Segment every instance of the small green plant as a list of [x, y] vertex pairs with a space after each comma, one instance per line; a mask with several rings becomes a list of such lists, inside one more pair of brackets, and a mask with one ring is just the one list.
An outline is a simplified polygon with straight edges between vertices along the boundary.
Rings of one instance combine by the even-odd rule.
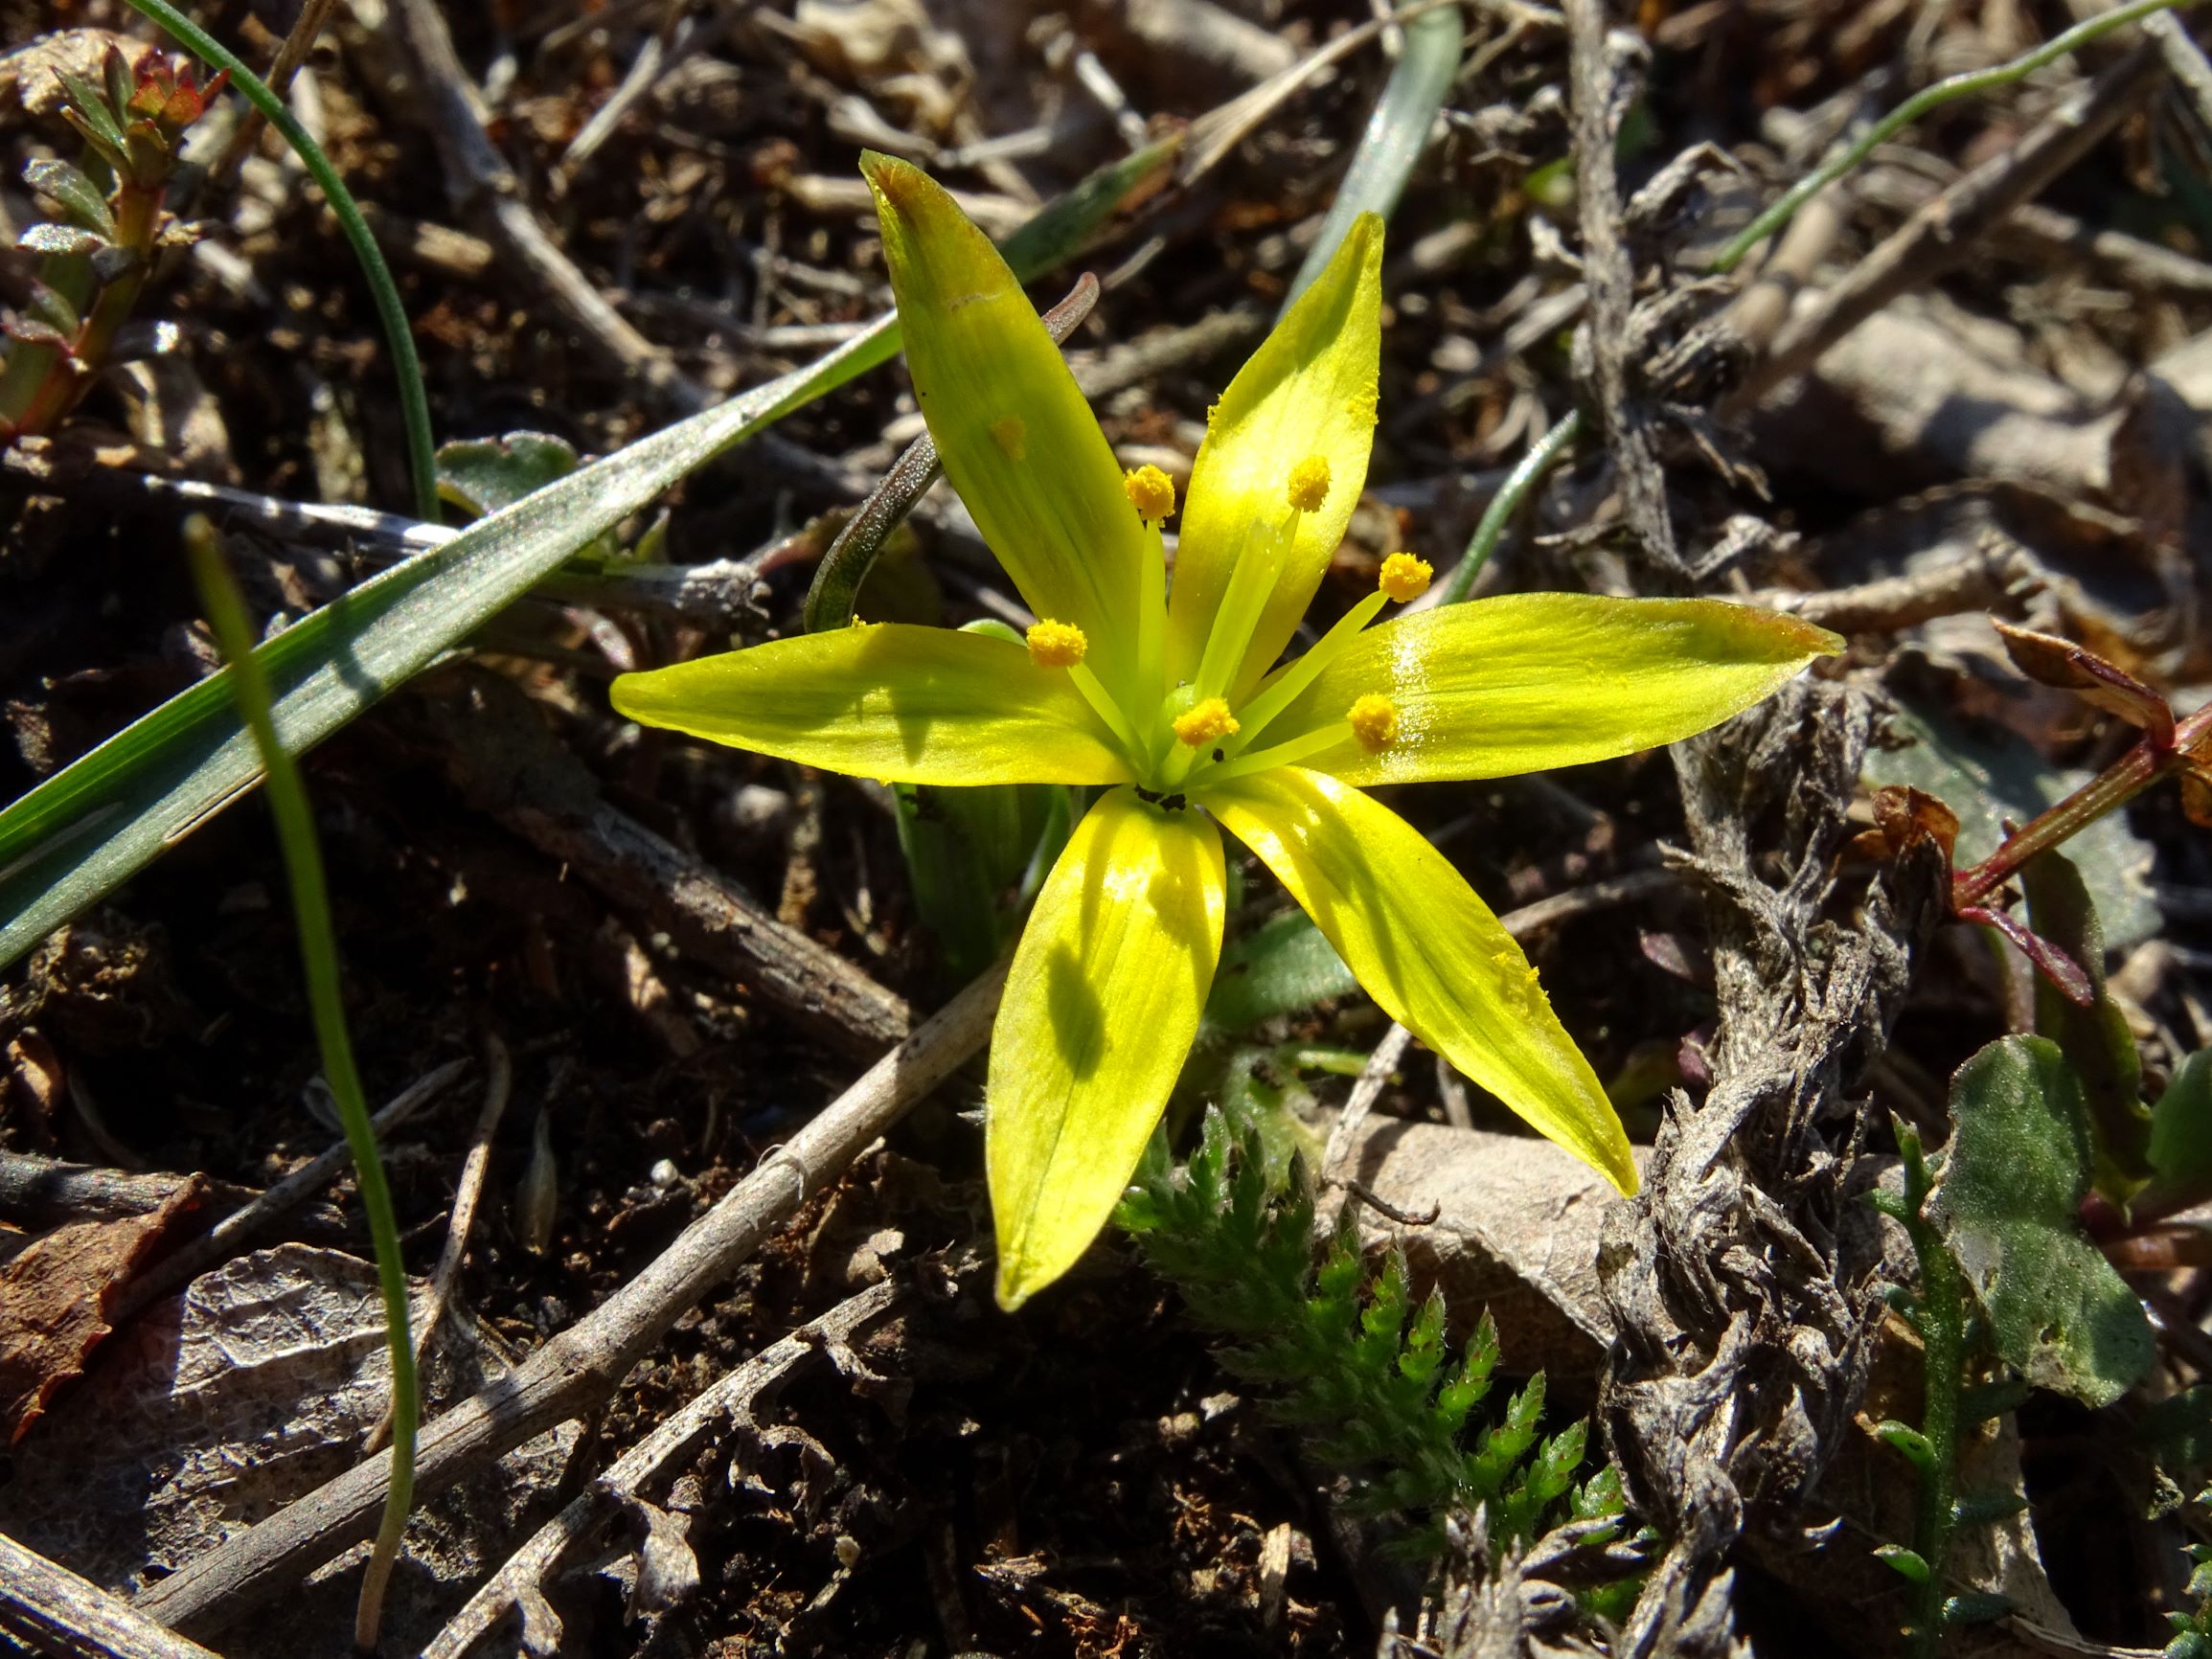
[[1295, 1158], [1270, 1157], [1260, 1130], [1209, 1108], [1199, 1143], [1183, 1170], [1173, 1168], [1163, 1136], [1154, 1138], [1116, 1216], [1155, 1271], [1174, 1285], [1198, 1323], [1224, 1342], [1220, 1360], [1231, 1375], [1263, 1390], [1270, 1415], [1300, 1431], [1316, 1461], [1352, 1480], [1351, 1512], [1403, 1521], [1407, 1530], [1393, 1547], [1425, 1561], [1442, 1550], [1444, 1518], [1454, 1510], [1485, 1510], [1493, 1540], [1524, 1543], [1559, 1520], [1619, 1516], [1623, 1509], [1617, 1474], [1609, 1466], [1577, 1488], [1587, 1428], [1582, 1421], [1539, 1441], [1544, 1391], [1539, 1374], [1487, 1423], [1476, 1413], [1491, 1392], [1500, 1350], [1488, 1315], [1456, 1356], [1446, 1344], [1446, 1307], [1436, 1292], [1414, 1307], [1402, 1254], [1393, 1250], [1370, 1276], [1349, 1221], [1335, 1232], [1316, 1270], [1312, 1261], [1313, 1201]]
[[[2167, 1659], [2212, 1659], [2212, 1545], [2198, 1544], [2187, 1547], [2194, 1567], [2185, 1592], [2197, 1604], [2192, 1613], [2174, 1613], [2167, 1615], [2176, 1633], [2164, 1650]], [[2200, 1508], [2212, 1508], [2212, 1489], [2205, 1489], [2195, 1501]]]
[[217, 533], [206, 518], [194, 514], [184, 531], [192, 572], [214, 633], [231, 670], [230, 685], [265, 769], [265, 791], [277, 830], [293, 903], [304, 979], [324, 1074], [343, 1123], [374, 1245], [387, 1324], [386, 1336], [392, 1370], [392, 1471], [380, 1526], [362, 1582], [356, 1613], [355, 1648], [367, 1654], [376, 1651], [382, 1602], [411, 1506], [420, 1401], [409, 1321], [407, 1285], [397, 1220], [351, 1043], [342, 997], [341, 969], [320, 848], [305, 785], [273, 723], [269, 689], [253, 650], [253, 636], [242, 601], [223, 560]]
[[1985, 1524], [2017, 1512], [2025, 1501], [2011, 1491], [1960, 1494], [1957, 1489], [1961, 1437], [2019, 1403], [2027, 1390], [2016, 1381], [1973, 1381], [1982, 1367], [1980, 1333], [1967, 1284], [1946, 1239], [1927, 1212], [1936, 1177], [1915, 1130], [1900, 1121], [1895, 1126], [1904, 1163], [1904, 1193], [1875, 1194], [1876, 1205], [1905, 1226], [1919, 1267], [1918, 1292], [1894, 1287], [1890, 1304], [1923, 1341], [1923, 1413], [1919, 1428], [1892, 1419], [1878, 1425], [1879, 1436], [1912, 1465], [1918, 1486], [1913, 1544], [1881, 1546], [1875, 1554], [1911, 1585], [1912, 1616], [1905, 1634], [1915, 1658], [1934, 1653], [1944, 1631], [1998, 1616], [2011, 1606], [2002, 1597], [1949, 1593], [1946, 1570], [1954, 1534], [1962, 1527]]
[[132, 310], [160, 249], [192, 239], [165, 205], [182, 162], [182, 141], [226, 82], [221, 72], [201, 88], [189, 64], [179, 69], [150, 51], [131, 65], [112, 43], [105, 54], [101, 80], [60, 71], [67, 99], [60, 113], [84, 142], [80, 163], [45, 158], [28, 163], [23, 175], [54, 216], [24, 233], [17, 245], [39, 256], [39, 267], [22, 314], [6, 328], [11, 340], [0, 376], [0, 442], [49, 432], [72, 410], [111, 358], [119, 330]]

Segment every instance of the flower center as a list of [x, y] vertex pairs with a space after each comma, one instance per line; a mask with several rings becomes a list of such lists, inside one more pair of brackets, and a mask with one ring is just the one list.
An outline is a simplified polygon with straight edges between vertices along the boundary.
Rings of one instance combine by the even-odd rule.
[[[1154, 706], [1130, 709], [1117, 700], [1085, 663], [1088, 643], [1081, 627], [1043, 618], [1026, 635], [1031, 659], [1042, 669], [1063, 670], [1127, 754], [1142, 788], [1158, 798], [1296, 761], [1354, 739], [1372, 754], [1390, 748], [1402, 735], [1401, 712], [1389, 697], [1375, 692], [1358, 696], [1340, 718], [1264, 749], [1255, 741], [1391, 602], [1405, 603], [1425, 593], [1434, 572], [1428, 562], [1408, 552], [1393, 552], [1381, 562], [1376, 590], [1344, 615], [1311, 651], [1278, 670], [1243, 707], [1233, 707], [1227, 694], [1239, 677], [1267, 602], [1277, 591], [1305, 515], [1325, 506], [1332, 484], [1327, 457], [1313, 454], [1294, 464], [1285, 476], [1286, 516], [1272, 523], [1258, 520], [1247, 528], [1193, 680], [1171, 689]], [[1152, 545], [1139, 571], [1136, 686], [1160, 685], [1166, 566], [1159, 527], [1176, 507], [1174, 482], [1161, 468], [1147, 465], [1127, 472], [1124, 489]]]

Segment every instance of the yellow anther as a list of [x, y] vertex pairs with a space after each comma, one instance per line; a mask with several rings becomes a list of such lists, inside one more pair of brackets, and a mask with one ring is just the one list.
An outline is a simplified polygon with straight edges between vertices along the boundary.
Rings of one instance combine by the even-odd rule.
[[1172, 730], [1181, 742], [1195, 749], [1240, 731], [1240, 723], [1231, 714], [1226, 699], [1218, 696], [1204, 699], [1172, 721]]
[[1371, 426], [1378, 423], [1379, 394], [1373, 386], [1346, 398], [1344, 410], [1347, 417], [1357, 422]]
[[1071, 668], [1083, 660], [1087, 650], [1087, 640], [1081, 628], [1073, 625], [1047, 619], [1039, 622], [1027, 630], [1026, 641], [1031, 657], [1036, 664], [1046, 669]]
[[1301, 512], [1316, 511], [1327, 499], [1331, 482], [1330, 466], [1325, 457], [1314, 454], [1293, 465], [1288, 476], [1287, 493], [1289, 504]]
[[1026, 426], [1019, 417], [1009, 415], [992, 422], [988, 429], [991, 436], [1009, 460], [1020, 462], [1026, 458]]
[[1142, 519], [1149, 524], [1158, 524], [1174, 511], [1175, 504], [1174, 486], [1170, 476], [1157, 466], [1148, 464], [1128, 472], [1125, 478], [1125, 491]]
[[1348, 712], [1347, 718], [1357, 740], [1370, 752], [1379, 753], [1390, 747], [1398, 738], [1401, 724], [1399, 712], [1390, 698], [1370, 693], [1359, 697]]
[[1391, 553], [1383, 561], [1379, 576], [1379, 589], [1392, 601], [1402, 603], [1417, 598], [1428, 588], [1434, 571], [1429, 563], [1407, 552]]

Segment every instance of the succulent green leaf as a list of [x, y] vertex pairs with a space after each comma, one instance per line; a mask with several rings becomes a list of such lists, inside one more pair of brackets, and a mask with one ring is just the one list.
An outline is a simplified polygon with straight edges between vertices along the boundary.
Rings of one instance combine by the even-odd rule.
[[2087, 1110], [2080, 1081], [2056, 1045], [2041, 1037], [2010, 1036], [1987, 1046], [1961, 1067], [1951, 1086], [1953, 1131], [1940, 1184], [1927, 1208], [1931, 1220], [1943, 1231], [1988, 1317], [1992, 1338], [2000, 1356], [2035, 1385], [2070, 1396], [2093, 1407], [2111, 1403], [2147, 1372], [2155, 1357], [2154, 1338], [2136, 1297], [2080, 1229], [2077, 1211], [2091, 1180]]
[[119, 156], [124, 145], [124, 131], [115, 112], [100, 86], [87, 78], [61, 70], [58, 76], [68, 99], [65, 115], [103, 150]]
[[33, 161], [24, 168], [24, 180], [34, 190], [55, 201], [77, 225], [107, 239], [115, 236], [115, 219], [102, 189], [79, 168], [63, 160], [47, 158]]
[[2018, 1609], [2018, 1603], [2012, 1599], [1996, 1592], [1970, 1591], [1950, 1596], [1945, 1602], [1941, 1614], [1946, 1630], [1993, 1622]]
[[2149, 1158], [2159, 1191], [2186, 1201], [2212, 1189], [2212, 1049], [2196, 1052], [2185, 1059], [2153, 1109]]
[[438, 489], [442, 499], [463, 508], [471, 517], [485, 517], [576, 471], [581, 460], [574, 446], [560, 437], [531, 431], [518, 431], [494, 439], [456, 441], [440, 445], [436, 453]]
[[1206, 1012], [1206, 1023], [1220, 1031], [1241, 1032], [1269, 1018], [1306, 1009], [1327, 999], [1352, 994], [1358, 984], [1326, 937], [1300, 909], [1282, 913], [1238, 939], [1224, 950]]
[[1934, 1454], [1927, 1439], [1918, 1430], [1897, 1420], [1886, 1420], [1876, 1426], [1875, 1432], [1878, 1437], [1922, 1470], [1931, 1467], [1934, 1462]]
[[30, 226], [19, 236], [17, 247], [49, 258], [88, 258], [111, 246], [107, 239], [96, 232], [75, 225], [45, 222]]
[[2109, 1196], [2123, 1203], [2150, 1175], [2151, 1112], [2140, 1102], [2141, 1067], [2127, 1017], [2107, 989], [2105, 968], [2106, 941], [2091, 898], [2077, 867], [2062, 853], [2050, 851], [2029, 861], [2019, 873], [2035, 932], [2065, 951], [2086, 973], [2095, 997], [2088, 1009], [2071, 1002], [2041, 974], [2035, 982], [2037, 1033], [2058, 1044], [2082, 1086], [2087, 1103], [2095, 1182]]
[[1878, 1547], [1873, 1553], [1876, 1557], [1912, 1584], [1925, 1584], [1929, 1575], [1928, 1563], [1918, 1554], [1905, 1546], [1887, 1544]]

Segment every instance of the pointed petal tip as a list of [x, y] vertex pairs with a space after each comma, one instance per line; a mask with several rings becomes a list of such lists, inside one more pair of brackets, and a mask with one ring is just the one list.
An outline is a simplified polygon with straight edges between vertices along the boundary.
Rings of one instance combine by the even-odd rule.
[[1617, 1148], [1617, 1158], [1608, 1161], [1608, 1166], [1601, 1168], [1600, 1171], [1621, 1198], [1628, 1199], [1636, 1197], [1640, 1191], [1640, 1174], [1625, 1138]]

